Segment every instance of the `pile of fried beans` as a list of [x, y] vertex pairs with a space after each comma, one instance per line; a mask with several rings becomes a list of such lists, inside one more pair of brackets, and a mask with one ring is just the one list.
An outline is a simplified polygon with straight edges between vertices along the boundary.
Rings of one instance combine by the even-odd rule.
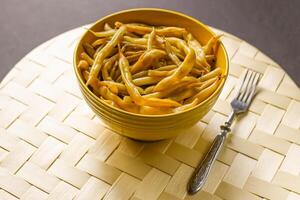
[[157, 115], [181, 112], [196, 106], [214, 93], [221, 81], [222, 77], [222, 71], [219, 67], [215, 66], [216, 60], [216, 54], [219, 44], [219, 40], [220, 36], [213, 36], [206, 44], [202, 45], [184, 28], [178, 27], [154, 26], [138, 23], [132, 23], [124, 24], [120, 22], [115, 22], [113, 29], [108, 23], [104, 25], [103, 31], [97, 32], [88, 29], [89, 32], [94, 35], [95, 40], [90, 43], [82, 43], [84, 51], [80, 55], [80, 60], [77, 67], [84, 82], [95, 95], [108, 104], [118, 108], [129, 112], [150, 115]]

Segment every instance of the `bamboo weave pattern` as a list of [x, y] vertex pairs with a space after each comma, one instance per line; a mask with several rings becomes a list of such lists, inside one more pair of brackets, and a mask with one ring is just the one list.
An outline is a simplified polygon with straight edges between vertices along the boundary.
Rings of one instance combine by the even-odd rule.
[[[174, 139], [150, 143], [136, 142], [112, 132], [95, 116], [82, 99], [72, 67], [73, 50], [79, 37], [83, 32], [84, 28], [78, 28], [54, 38], [39, 46], [22, 59], [3, 80], [0, 86], [0, 200], [17, 199], [64, 199], [147, 200], [194, 200], [198, 199], [211, 200], [257, 200], [261, 199], [288, 200], [300, 200], [300, 90], [277, 64], [258, 50], [244, 41], [226, 33], [222, 40], [226, 47], [230, 60], [230, 73], [219, 99], [212, 110], [194, 127]], [[186, 184], [193, 170], [208, 149], [212, 140], [219, 130], [219, 126], [224, 122], [230, 111], [230, 102], [234, 95], [235, 85], [246, 68], [253, 69], [264, 74], [260, 83], [260, 91], [250, 108], [250, 112], [237, 120], [224, 148], [213, 168], [210, 176], [203, 190], [193, 197], [186, 194]]]

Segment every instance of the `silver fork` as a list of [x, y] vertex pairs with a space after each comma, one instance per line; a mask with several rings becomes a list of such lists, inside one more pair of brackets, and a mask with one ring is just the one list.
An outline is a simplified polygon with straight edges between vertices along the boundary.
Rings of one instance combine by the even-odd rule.
[[251, 70], [247, 70], [244, 76], [240, 87], [236, 96], [231, 103], [232, 111], [229, 116], [226, 122], [222, 125], [220, 127], [221, 130], [214, 140], [210, 149], [201, 163], [195, 170], [194, 174], [192, 175], [190, 180], [188, 184], [188, 194], [194, 194], [202, 188], [206, 181], [212, 166], [218, 155], [223, 145], [227, 135], [231, 131], [230, 127], [236, 115], [243, 113], [247, 111], [251, 103], [255, 93], [257, 84], [258, 84], [261, 74]]

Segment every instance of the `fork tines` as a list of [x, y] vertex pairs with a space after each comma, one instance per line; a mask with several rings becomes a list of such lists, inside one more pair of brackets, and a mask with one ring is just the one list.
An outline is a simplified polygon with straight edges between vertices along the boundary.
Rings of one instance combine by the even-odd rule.
[[250, 104], [251, 100], [253, 97], [255, 93], [256, 89], [256, 87], [260, 79], [261, 73], [256, 72], [252, 70], [247, 69], [247, 70], [243, 78], [243, 80], [239, 89], [236, 99], [244, 103], [249, 104]]

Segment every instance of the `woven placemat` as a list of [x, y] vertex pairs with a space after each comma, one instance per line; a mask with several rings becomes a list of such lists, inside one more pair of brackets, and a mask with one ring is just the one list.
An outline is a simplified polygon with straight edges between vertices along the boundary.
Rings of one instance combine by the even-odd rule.
[[[86, 105], [81, 96], [72, 67], [73, 50], [79, 37], [83, 32], [84, 28], [78, 28], [50, 40], [35, 49], [26, 56], [13, 68], [0, 85], [0, 199], [74, 199], [151, 200], [214, 199], [243, 200], [262, 199], [295, 200], [300, 198], [300, 90], [277, 64], [251, 45], [225, 32], [222, 40], [226, 47], [230, 58], [230, 74], [220, 97], [212, 110], [194, 127], [174, 139], [150, 143], [137, 142], [121, 136], [109, 130], [105, 126]], [[186, 184], [193, 170], [207, 150], [212, 140], [219, 130], [219, 126], [224, 122], [230, 111], [230, 103], [236, 83], [246, 68], [251, 68], [264, 74], [260, 83], [261, 90], [255, 99], [248, 114], [238, 119], [224, 148], [213, 167], [211, 174], [203, 190], [193, 197], [186, 194]]]

